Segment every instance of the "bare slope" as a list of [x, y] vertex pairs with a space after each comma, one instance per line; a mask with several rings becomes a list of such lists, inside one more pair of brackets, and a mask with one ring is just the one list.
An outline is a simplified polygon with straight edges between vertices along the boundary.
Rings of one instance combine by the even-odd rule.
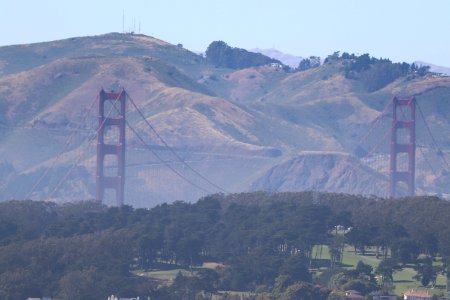
[[386, 177], [365, 166], [360, 164], [356, 158], [344, 153], [332, 152], [302, 152], [302, 153], [281, 163], [276, 166], [271, 168], [252, 184], [251, 189], [255, 191], [262, 190], [266, 190], [274, 192], [295, 191], [301, 191], [308, 190], [371, 195], [387, 196], [388, 181]]
[[[96, 126], [96, 107], [83, 119], [100, 88], [125, 87], [150, 122], [158, 132], [181, 156], [195, 164], [206, 178], [217, 177], [227, 187], [239, 185], [246, 180], [239, 176], [228, 177], [233, 171], [230, 166], [243, 167], [249, 171], [260, 165], [259, 160], [251, 165], [241, 162], [247, 158], [279, 156], [281, 152], [273, 147], [261, 146], [256, 136], [252, 132], [258, 125], [254, 116], [230, 102], [218, 97], [205, 85], [199, 83], [191, 77], [193, 71], [187, 72], [182, 68], [189, 65], [189, 59], [196, 56], [183, 49], [155, 42], [154, 47], [168, 47], [168, 51], [153, 52], [154, 56], [132, 56], [128, 55], [58, 58], [46, 64], [0, 77], [0, 94], [3, 126], [0, 149], [4, 160], [11, 162], [14, 168], [9, 170], [9, 182], [2, 186], [4, 197], [25, 197], [38, 178], [49, 168], [48, 178], [30, 196], [44, 200], [62, 176], [77, 160], [78, 155], [84, 156], [57, 197], [82, 199], [92, 197], [93, 168], [94, 154], [85, 147], [81, 138], [68, 148], [66, 153], [55, 162], [54, 158], [64, 148], [70, 129], [92, 130]], [[181, 179], [164, 164], [169, 163], [174, 169], [185, 168], [177, 158], [167, 150], [159, 139], [150, 130], [131, 105], [129, 105], [129, 122], [159, 154], [162, 161], [149, 151], [141, 161], [137, 161], [133, 151], [143, 152], [144, 146], [130, 130], [127, 134], [130, 162], [139, 164], [129, 171], [130, 177], [127, 183], [130, 191], [140, 189], [136, 192], [151, 199], [152, 203], [177, 199], [195, 199], [205, 191], [214, 192], [220, 191], [200, 178], [189, 179], [194, 185]], [[137, 193], [130, 193], [130, 198], [138, 199]], [[97, 44], [92, 43], [93, 51], [97, 51]], [[149, 188], [142, 190], [142, 182]], [[183, 174], [188, 177], [196, 174]], [[143, 163], [149, 164], [146, 169]], [[146, 47], [149, 40], [145, 39]]]
[[[395, 95], [415, 95], [438, 143], [449, 161], [450, 103], [450, 78], [440, 76], [429, 76], [418, 78], [401, 78], [380, 90], [368, 93], [358, 81], [344, 77], [342, 62], [336, 61], [302, 72], [288, 72], [274, 65], [238, 70], [216, 68], [203, 57], [150, 36], [114, 34], [77, 38], [37, 44], [0, 47], [0, 149], [2, 172], [5, 179], [0, 188], [0, 193], [6, 197], [24, 197], [39, 176], [48, 170], [50, 175], [31, 197], [38, 199], [46, 199], [58, 180], [73, 164], [80, 153], [85, 156], [54, 200], [93, 197], [95, 165], [95, 147], [90, 150], [82, 145], [83, 136], [96, 128], [96, 113], [85, 116], [100, 88], [125, 88], [150, 122], [169, 145], [197, 171], [227, 191], [236, 192], [252, 189], [275, 190], [295, 190], [310, 189], [384, 195], [386, 178], [375, 171], [385, 173], [389, 147], [390, 111], [384, 109]], [[159, 156], [148, 152], [132, 132], [127, 132], [128, 153], [127, 188], [129, 201], [140, 206], [181, 199], [193, 200], [209, 192], [223, 191], [202, 179], [174, 156], [149, 129], [133, 107], [129, 106], [128, 120]], [[422, 152], [418, 153], [418, 185], [422, 190], [439, 193], [449, 193], [450, 174], [433, 147], [424, 123], [418, 123], [417, 130]], [[54, 158], [66, 143], [68, 133], [75, 128], [84, 130], [56, 164]], [[369, 152], [376, 145], [375, 151], [360, 164], [355, 157], [343, 153]], [[375, 158], [384, 162], [384, 166], [373, 164]], [[184, 180], [167, 165], [191, 181]], [[424, 170], [430, 163], [434, 171]]]

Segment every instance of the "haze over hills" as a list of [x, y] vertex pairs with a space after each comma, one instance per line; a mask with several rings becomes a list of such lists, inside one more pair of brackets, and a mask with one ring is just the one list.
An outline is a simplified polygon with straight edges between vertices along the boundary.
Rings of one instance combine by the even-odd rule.
[[303, 58], [302, 57], [284, 53], [274, 48], [268, 49], [262, 49], [256, 48], [254, 49], [250, 49], [249, 51], [257, 53], [260, 53], [274, 59], [276, 59], [280, 61], [284, 64], [289, 66], [292, 68], [297, 68], [300, 62]]
[[415, 61], [415, 63], [421, 66], [429, 66], [431, 72], [443, 74], [448, 75], [450, 75], [450, 68], [448, 67], [441, 66], [435, 65], [434, 64], [421, 61]]
[[[433, 75], [417, 76], [403, 76], [373, 91], [368, 91], [362, 79], [348, 78], [345, 73], [346, 59], [330, 60], [319, 67], [300, 72], [271, 64], [241, 69], [224, 68], [203, 57], [182, 48], [148, 36], [112, 33], [98, 36], [74, 38], [44, 43], [0, 47], [0, 174], [3, 179], [0, 192], [4, 199], [15, 198], [51, 199], [61, 201], [93, 198], [95, 189], [95, 138], [89, 147], [83, 140], [97, 127], [96, 110], [90, 108], [101, 87], [118, 89], [124, 87], [158, 133], [177, 152], [178, 159], [147, 126], [130, 104], [128, 120], [152, 148], [151, 153], [132, 132], [127, 131], [127, 203], [139, 206], [151, 206], [165, 201], [194, 200], [208, 192], [240, 192], [252, 190], [285, 191], [317, 190], [385, 196], [389, 141], [385, 137], [391, 126], [390, 111], [385, 110], [394, 95], [415, 96], [444, 156], [450, 161], [450, 117], [450, 77]], [[449, 194], [450, 172], [435, 149], [424, 124], [418, 121], [417, 182], [419, 193]], [[70, 168], [74, 169], [58, 191], [51, 194], [60, 179]], [[67, 136], [76, 129], [78, 133], [67, 148]], [[360, 161], [354, 154], [371, 152]], [[43, 176], [39, 185], [34, 184]], [[179, 173], [190, 181], [183, 180]]]
[[[290, 54], [282, 52], [274, 48], [266, 49], [255, 48], [248, 50], [256, 53], [260, 53], [269, 57], [280, 61], [284, 64], [292, 68], [297, 68], [303, 57]], [[420, 66], [429, 66], [431, 72], [446, 75], [450, 75], [450, 68], [448, 67], [436, 65], [428, 62], [418, 61], [414, 61], [414, 63]]]

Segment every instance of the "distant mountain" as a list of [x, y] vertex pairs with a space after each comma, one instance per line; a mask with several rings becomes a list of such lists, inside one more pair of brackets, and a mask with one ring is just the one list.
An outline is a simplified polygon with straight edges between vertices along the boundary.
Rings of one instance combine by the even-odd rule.
[[[126, 204], [145, 207], [176, 200], [195, 200], [208, 193], [227, 192], [242, 192], [259, 189], [275, 191], [314, 189], [352, 193], [386, 195], [385, 179], [388, 173], [389, 138], [392, 121], [389, 105], [394, 95], [403, 96], [414, 95], [442, 153], [436, 150], [423, 121], [417, 123], [417, 186], [420, 193], [450, 194], [450, 173], [442, 159], [441, 153], [450, 161], [450, 77], [411, 74], [394, 77], [375, 90], [369, 91], [364, 83], [378, 78], [390, 69], [387, 63], [372, 67], [352, 58], [332, 58], [318, 67], [299, 72], [289, 71], [274, 63], [237, 70], [219, 66], [190, 51], [149, 36], [111, 33], [97, 36], [73, 38], [51, 42], [0, 47], [0, 194], [3, 199], [18, 198], [63, 201], [94, 198], [95, 192], [95, 135], [98, 124], [95, 99], [100, 89], [125, 88], [145, 116], [145, 122], [130, 104], [128, 108], [128, 121], [135, 131], [127, 130]], [[353, 66], [352, 77], [345, 73], [347, 66]], [[146, 144], [134, 134], [139, 133]], [[167, 148], [159, 136], [172, 148]], [[147, 122], [159, 133], [154, 133]], [[112, 164], [108, 172], [115, 171]]]
[[449, 75], [450, 77], [450, 68], [448, 67], [438, 66], [430, 63], [419, 61], [415, 61], [414, 63], [420, 66], [430, 66], [430, 71], [435, 73]]
[[261, 49], [256, 48], [248, 50], [256, 53], [260, 53], [271, 58], [276, 59], [280, 61], [284, 64], [289, 66], [293, 68], [297, 68], [298, 67], [300, 62], [303, 58], [302, 57], [284, 53], [278, 50], [273, 48], [269, 49]]

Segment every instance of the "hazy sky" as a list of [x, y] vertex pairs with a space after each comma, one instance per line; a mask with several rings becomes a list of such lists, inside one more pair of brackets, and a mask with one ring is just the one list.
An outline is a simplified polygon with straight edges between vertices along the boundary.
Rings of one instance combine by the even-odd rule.
[[444, 66], [450, 67], [450, 0], [313, 0], [309, 1], [293, 0], [117, 0], [76, 0], [0, 0], [0, 45], [19, 44], [122, 31], [122, 16], [125, 11], [125, 30], [132, 29], [135, 23], [135, 30], [147, 34], [175, 44], [180, 43], [190, 50], [203, 51], [213, 40], [223, 40], [231, 46], [246, 48], [276, 48], [286, 53], [302, 56], [318, 55], [323, 57], [335, 51], [344, 51], [362, 54], [369, 53], [374, 56], [409, 62], [420, 60]]

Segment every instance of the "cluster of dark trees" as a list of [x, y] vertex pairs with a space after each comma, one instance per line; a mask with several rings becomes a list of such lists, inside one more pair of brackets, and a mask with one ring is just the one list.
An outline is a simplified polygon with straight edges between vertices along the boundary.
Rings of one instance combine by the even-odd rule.
[[208, 47], [205, 54], [208, 61], [209, 61], [217, 67], [221, 67], [235, 69], [242, 69], [252, 67], [260, 66], [272, 63], [276, 63], [282, 65], [280, 61], [271, 58], [259, 53], [250, 52], [244, 49], [232, 47], [222, 41], [213, 41]]
[[419, 66], [415, 64], [409, 64], [405, 62], [401, 63], [394, 63], [388, 59], [385, 59], [372, 57], [368, 54], [358, 55], [353, 54], [336, 52], [325, 59], [325, 63], [339, 60], [343, 62], [345, 76], [350, 79], [359, 80], [363, 85], [367, 91], [372, 92], [382, 88], [399, 78], [405, 76], [423, 76], [429, 73], [429, 66]]
[[[425, 285], [433, 281], [434, 270], [427, 270], [437, 254], [450, 258], [450, 203], [434, 197], [421, 197], [398, 200], [384, 200], [339, 194], [315, 194], [304, 192], [275, 194], [255, 193], [207, 196], [194, 203], [177, 202], [159, 205], [151, 209], [135, 209], [129, 206], [110, 208], [91, 202], [86, 202], [58, 205], [46, 202], [12, 201], [0, 203], [0, 299], [23, 299], [33, 296], [49, 296], [61, 299], [105, 299], [109, 295], [152, 297], [156, 299], [193, 299], [202, 294], [206, 300], [217, 290], [258, 291], [261, 299], [325, 299], [337, 290], [349, 288], [358, 290], [365, 294], [379, 287], [373, 278], [375, 273], [382, 274], [387, 281], [395, 270], [407, 264], [416, 264], [420, 279]], [[133, 275], [133, 270], [150, 270], [176, 266], [188, 269], [211, 261], [220, 263], [224, 266], [214, 270], [199, 269], [188, 276], [179, 274], [171, 286], [163, 286], [151, 279]], [[361, 254], [370, 246], [379, 248], [379, 256], [385, 259], [377, 270], [360, 263], [354, 271], [340, 269], [344, 242], [353, 245]], [[313, 246], [328, 245], [332, 257], [331, 261], [324, 261], [313, 254]], [[337, 224], [353, 228], [345, 236], [334, 234]], [[310, 269], [328, 266], [330, 270], [314, 277]]]
[[[382, 88], [399, 78], [405, 76], [413, 77], [416, 76], [423, 76], [429, 73], [429, 66], [419, 66], [413, 63], [409, 64], [405, 62], [401, 63], [394, 63], [388, 59], [378, 58], [372, 57], [368, 54], [357, 55], [353, 54], [336, 52], [327, 57], [323, 63], [329, 63], [333, 61], [339, 61], [343, 62], [343, 71], [346, 78], [360, 81], [365, 89], [369, 92], [373, 92]], [[208, 47], [206, 51], [206, 57], [214, 66], [235, 69], [241, 69], [265, 65], [272, 63], [276, 63], [282, 66], [285, 71], [304, 71], [310, 69], [319, 67], [321, 64], [321, 57], [313, 56], [301, 60], [296, 70], [284, 65], [279, 61], [271, 58], [259, 53], [250, 52], [244, 49], [231, 47], [223, 41], [214, 41]]]
[[309, 58], [305, 58], [301, 60], [297, 69], [297, 71], [304, 71], [310, 69], [319, 67], [321, 64], [321, 58], [317, 56], [310, 56]]

